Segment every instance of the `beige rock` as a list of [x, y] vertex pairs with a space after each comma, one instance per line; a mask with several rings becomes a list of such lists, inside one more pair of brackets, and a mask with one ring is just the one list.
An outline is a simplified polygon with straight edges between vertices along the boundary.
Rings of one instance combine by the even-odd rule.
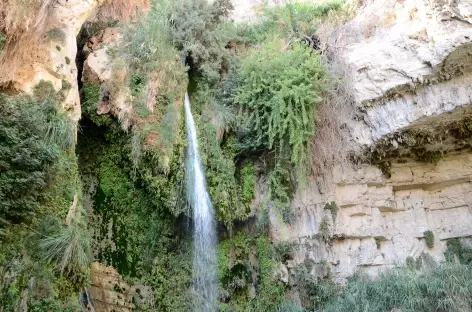
[[39, 53], [43, 56], [39, 58], [31, 58], [31, 63], [23, 65], [23, 69], [20, 68], [19, 73], [11, 83], [15, 89], [31, 93], [34, 86], [42, 80], [49, 81], [53, 84], [54, 88], [58, 91], [62, 88], [64, 81], [72, 86], [66, 91], [66, 96], [65, 100], [62, 104], [63, 108], [70, 113], [70, 118], [74, 121], [78, 121], [81, 113], [77, 79], [77, 68], [75, 62], [77, 51], [77, 43], [76, 38], [83, 24], [94, 12], [102, 0], [57, 0], [52, 11], [50, 20], [54, 21], [54, 24], [49, 26], [52, 29], [58, 28], [62, 34], [59, 38], [49, 40], [41, 44], [39, 48]]
[[113, 267], [106, 266], [97, 262], [93, 262], [91, 265], [91, 285], [88, 292], [90, 300], [96, 312], [131, 312], [134, 307], [132, 300], [134, 289], [130, 287]]

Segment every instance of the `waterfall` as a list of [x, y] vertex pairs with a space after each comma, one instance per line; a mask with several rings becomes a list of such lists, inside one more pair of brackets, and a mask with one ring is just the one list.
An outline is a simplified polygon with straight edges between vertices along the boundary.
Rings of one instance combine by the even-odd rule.
[[216, 262], [216, 237], [214, 219], [214, 214], [209, 195], [206, 188], [205, 176], [203, 170], [198, 150], [198, 143], [195, 122], [192, 116], [188, 94], [185, 94], [185, 101], [186, 125], [188, 143], [187, 174], [187, 186], [188, 200], [193, 209], [194, 223], [194, 244], [193, 267], [193, 299], [194, 311], [199, 312], [211, 312], [216, 311], [217, 293]]

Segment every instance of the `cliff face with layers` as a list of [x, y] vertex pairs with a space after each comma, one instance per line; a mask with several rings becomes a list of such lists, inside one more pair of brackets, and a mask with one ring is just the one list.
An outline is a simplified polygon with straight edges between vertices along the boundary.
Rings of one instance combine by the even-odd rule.
[[[290, 284], [296, 265], [308, 262], [313, 264], [312, 274], [323, 277], [331, 274], [336, 281], [341, 282], [359, 270], [375, 276], [381, 271], [420, 257], [442, 261], [447, 239], [460, 238], [467, 242], [472, 235], [472, 156], [470, 145], [472, 129], [472, 5], [466, 0], [445, 1], [441, 0], [378, 0], [361, 3], [353, 19], [343, 25], [337, 35], [327, 38], [326, 47], [346, 66], [346, 83], [353, 94], [355, 116], [345, 122], [350, 130], [350, 136], [362, 155], [358, 164], [351, 166], [336, 166], [324, 183], [310, 183], [296, 194], [292, 204], [292, 217], [288, 223], [274, 210], [269, 213], [270, 232], [273, 242], [289, 241], [295, 244], [293, 259], [281, 265], [278, 273], [282, 281]], [[56, 2], [51, 12], [54, 18], [50, 30], [61, 29], [62, 34], [44, 42], [37, 48], [39, 57], [21, 66], [8, 82], [9, 89], [28, 92], [41, 80], [51, 81], [57, 91], [69, 85], [62, 107], [76, 124], [80, 118], [81, 110], [77, 77], [77, 36], [84, 22], [92, 17], [101, 1], [77, 1]], [[128, 285], [113, 268], [94, 263], [91, 269], [91, 286], [89, 296], [97, 311], [131, 311], [136, 293], [151, 291]], [[106, 42], [119, 42], [119, 31], [108, 27], [86, 44], [83, 80], [103, 83], [112, 77], [112, 67]], [[235, 1], [234, 21], [257, 19], [259, 1]], [[109, 106], [107, 93], [100, 90], [97, 114], [126, 115], [130, 107], [123, 105]], [[256, 198], [264, 192], [265, 184], [261, 180]], [[270, 1], [272, 6], [284, 1]], [[128, 90], [121, 90], [124, 99]]]
[[[295, 260], [288, 262], [288, 269], [306, 261], [316, 264], [328, 262], [335, 280], [341, 282], [358, 270], [374, 275], [384, 269], [405, 263], [408, 257], [415, 259], [429, 255], [437, 261], [442, 261], [446, 240], [452, 238], [470, 239], [472, 232], [472, 182], [471, 178], [472, 155], [470, 149], [472, 89], [472, 5], [467, 1], [370, 1], [361, 5], [353, 19], [344, 25], [339, 35], [329, 38], [327, 44], [345, 64], [357, 112], [356, 120], [345, 121], [350, 125], [352, 140], [365, 151], [363, 164], [352, 167], [336, 167], [324, 186], [312, 182], [297, 194], [292, 206], [295, 217], [291, 224], [285, 224], [277, 213], [271, 212], [271, 230], [274, 241], [287, 240], [297, 243]], [[313, 274], [323, 276], [326, 272], [326, 264], [313, 266]], [[427, 247], [425, 233], [434, 237], [434, 244]]]

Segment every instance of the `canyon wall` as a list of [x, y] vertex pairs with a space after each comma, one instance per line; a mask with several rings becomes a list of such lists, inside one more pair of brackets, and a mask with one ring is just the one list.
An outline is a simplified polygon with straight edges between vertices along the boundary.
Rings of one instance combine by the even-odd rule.
[[[358, 270], [374, 275], [383, 270], [406, 262], [408, 257], [414, 260], [427, 254], [437, 261], [442, 261], [447, 239], [454, 238], [469, 240], [472, 233], [472, 170], [472, 154], [470, 148], [470, 106], [472, 102], [472, 4], [467, 1], [420, 0], [390, 1], [367, 1], [359, 7], [354, 18], [345, 24], [337, 36], [328, 38], [328, 47], [345, 63], [357, 112], [356, 120], [346, 121], [350, 126], [352, 140], [365, 151], [363, 164], [347, 168], [338, 166], [325, 184], [311, 183], [297, 194], [292, 206], [294, 218], [291, 224], [284, 223], [279, 215], [272, 211], [270, 215], [272, 236], [275, 241], [287, 240], [295, 243], [296, 255], [287, 265], [289, 269], [307, 261], [314, 264], [312, 273], [319, 276], [327, 275], [326, 262], [335, 281], [342, 282]], [[425, 232], [434, 236], [434, 246], [426, 246]], [[374, 158], [380, 166], [369, 165]]]

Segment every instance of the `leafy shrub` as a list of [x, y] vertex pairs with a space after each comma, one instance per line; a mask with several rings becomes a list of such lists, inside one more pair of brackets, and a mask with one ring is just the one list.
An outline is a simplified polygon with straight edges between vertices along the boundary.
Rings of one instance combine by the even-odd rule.
[[184, 59], [187, 58], [190, 62], [190, 66], [194, 73], [203, 76], [204, 80], [213, 83], [219, 81], [222, 72], [226, 71], [230, 68], [231, 58], [230, 50], [226, 49], [226, 45], [234, 37], [234, 33], [229, 25], [222, 22], [228, 17], [229, 12], [232, 8], [231, 1], [225, 0], [217, 0], [210, 4], [207, 0], [181, 0], [176, 2], [171, 10], [171, 15], [172, 27], [170, 28], [172, 40]]
[[288, 260], [292, 259], [292, 254], [294, 245], [290, 242], [285, 241], [278, 244], [274, 246], [276, 260], [281, 262], [285, 262]]
[[333, 201], [331, 202], [326, 204], [324, 208], [325, 209], [331, 211], [331, 214], [334, 222], [336, 219], [337, 214], [339, 210], [339, 209], [338, 205]]
[[434, 247], [434, 233], [430, 230], [428, 230], [424, 232], [424, 235], [426, 242], [427, 247], [431, 249], [432, 248]]
[[310, 311], [314, 309], [317, 311], [334, 296], [339, 293], [339, 287], [332, 281], [328, 279], [321, 279], [312, 274], [313, 263], [306, 261], [298, 265], [295, 269], [295, 279], [303, 306], [307, 308]]
[[318, 60], [317, 54], [302, 44], [294, 44], [292, 48], [284, 49], [279, 42], [272, 41], [249, 53], [242, 63], [240, 75], [241, 85], [237, 92], [236, 99], [242, 106], [244, 110], [244, 125], [249, 131], [246, 141], [246, 147], [253, 149], [274, 149], [276, 159], [286, 157], [294, 167], [298, 177], [306, 176], [307, 148], [308, 142], [315, 132], [316, 104], [322, 102], [322, 95], [326, 87], [326, 78], [322, 67]]
[[330, 224], [328, 220], [328, 218], [324, 217], [323, 218], [320, 223], [319, 228], [318, 234], [320, 239], [321, 239], [325, 242], [329, 242], [331, 237], [330, 236]]
[[456, 239], [451, 239], [447, 240], [446, 246], [447, 248], [445, 253], [444, 254], [447, 261], [454, 262], [456, 258], [460, 263], [469, 265], [472, 264], [472, 248], [469, 246], [464, 245], [459, 239], [455, 238]]
[[55, 95], [46, 85], [41, 88], [37, 88], [34, 96], [21, 95], [10, 97], [0, 93], [0, 142], [0, 199], [2, 203], [0, 210], [0, 218], [15, 223], [33, 218], [39, 206], [38, 200], [42, 190], [47, 183], [50, 172], [50, 167], [58, 160], [60, 148], [71, 148], [75, 135], [69, 122], [66, 118], [58, 113], [55, 107], [56, 101]]

